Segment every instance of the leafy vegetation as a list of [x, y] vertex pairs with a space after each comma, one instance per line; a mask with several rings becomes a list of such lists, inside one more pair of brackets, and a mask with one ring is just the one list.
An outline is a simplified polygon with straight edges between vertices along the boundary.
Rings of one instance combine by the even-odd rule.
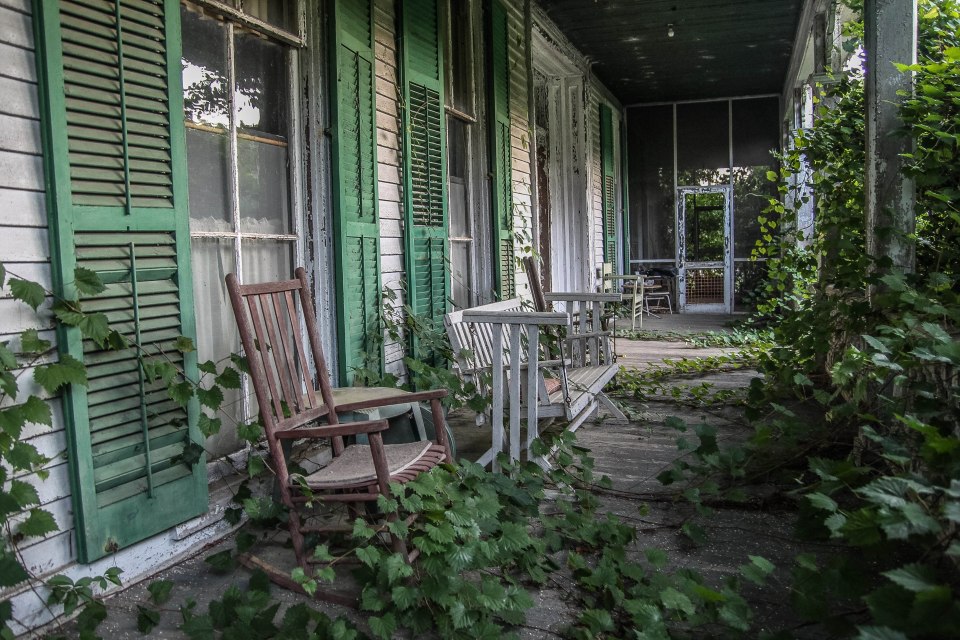
[[[786, 233], [759, 251], [769, 258], [771, 278], [761, 316], [771, 327], [776, 345], [762, 353], [760, 364], [766, 380], [750, 390], [754, 417], [769, 411], [771, 400], [790, 397], [794, 403], [815, 407], [823, 422], [814, 424], [782, 406], [758, 430], [755, 446], [768, 459], [803, 449], [804, 468], [785, 466], [800, 484], [796, 492], [802, 516], [798, 534], [845, 544], [852, 551], [825, 563], [808, 556], [798, 558], [794, 571], [794, 600], [799, 614], [821, 623], [829, 636], [869, 638], [935, 638], [952, 636], [960, 626], [958, 523], [960, 519], [960, 419], [958, 323], [960, 197], [960, 7], [954, 0], [920, 1], [920, 63], [900, 70], [915, 74], [916, 96], [905, 96], [901, 112], [905, 131], [916, 144], [906, 171], [917, 183], [917, 262], [914, 272], [900, 273], [885, 260], [869, 257], [864, 242], [864, 99], [862, 74], [853, 73], [827, 88], [814, 128], [799, 133], [782, 160], [780, 199], [771, 204], [780, 220], [791, 220], [810, 193], [790, 186], [809, 163], [818, 230], [806, 248], [796, 245], [796, 234]], [[862, 33], [861, 25], [848, 25], [848, 35]]]

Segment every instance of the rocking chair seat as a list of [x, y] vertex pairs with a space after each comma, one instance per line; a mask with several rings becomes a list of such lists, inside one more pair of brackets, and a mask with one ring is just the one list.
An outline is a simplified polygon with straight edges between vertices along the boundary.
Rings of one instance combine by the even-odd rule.
[[[311, 489], [342, 489], [366, 487], [377, 483], [377, 477], [372, 453], [369, 445], [354, 444], [347, 447], [327, 465], [304, 478], [307, 486]], [[383, 445], [391, 482], [405, 482], [444, 461], [446, 454], [445, 448], [430, 441], [416, 441], [410, 443]], [[299, 484], [291, 480], [291, 488], [298, 488]]]

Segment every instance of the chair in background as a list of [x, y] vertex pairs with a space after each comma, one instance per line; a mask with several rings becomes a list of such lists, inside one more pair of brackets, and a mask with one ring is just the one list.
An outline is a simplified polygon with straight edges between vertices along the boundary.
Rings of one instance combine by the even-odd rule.
[[[296, 279], [241, 286], [235, 274], [228, 274], [226, 282], [251, 376], [282, 501], [289, 511], [288, 527], [297, 563], [312, 576], [304, 535], [345, 530], [344, 526], [310, 526], [310, 503], [337, 503], [350, 505], [350, 514], [357, 514], [359, 505], [374, 503], [380, 495], [389, 495], [389, 483], [405, 483], [445, 461], [452, 463], [440, 401], [448, 392], [441, 390], [395, 395], [384, 393], [354, 395], [358, 400], [339, 403], [330, 383], [304, 268], [296, 269]], [[382, 433], [389, 425], [384, 419], [341, 422], [340, 417], [349, 411], [369, 415], [372, 409], [423, 401], [430, 403], [437, 441], [423, 441], [401, 444], [384, 444]], [[298, 476], [290, 473], [283, 444], [298, 440], [329, 439], [333, 456], [329, 464], [308, 475]], [[254, 563], [282, 586], [297, 588], [286, 573], [260, 562]], [[405, 541], [389, 532], [392, 548], [412, 561], [417, 552], [408, 553]], [[336, 602], [352, 604], [354, 600], [330, 591], [316, 596]], [[344, 438], [366, 434], [369, 444], [348, 444]]]
[[601, 270], [601, 287], [604, 292], [619, 293], [631, 320], [631, 330], [635, 330], [639, 319], [641, 329], [643, 319], [642, 315], [644, 311], [643, 305], [645, 290], [645, 279], [639, 275], [615, 274], [611, 263], [604, 263]]

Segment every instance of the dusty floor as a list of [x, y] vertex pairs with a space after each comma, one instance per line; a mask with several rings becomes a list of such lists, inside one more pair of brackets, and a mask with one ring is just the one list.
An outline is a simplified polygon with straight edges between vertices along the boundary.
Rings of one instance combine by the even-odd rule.
[[[615, 491], [601, 497], [604, 507], [636, 525], [639, 534], [636, 553], [653, 546], [667, 551], [675, 563], [694, 567], [709, 579], [736, 572], [750, 554], [764, 556], [779, 566], [771, 586], [751, 593], [760, 627], [779, 628], [790, 621], [785, 578], [793, 557], [801, 551], [790, 537], [793, 517], [789, 511], [766, 508], [720, 508], [710, 519], [698, 522], [709, 532], [709, 544], [696, 548], [680, 535], [679, 526], [691, 515], [690, 508], [674, 500], [672, 492], [657, 481], [655, 476], [677, 459], [676, 432], [663, 423], [668, 416], [676, 416], [691, 424], [706, 421], [719, 427], [722, 438], [738, 440], [748, 433], [737, 411], [729, 409], [694, 410], [673, 404], [632, 402], [631, 407], [640, 418], [629, 422], [612, 420], [606, 416], [579, 429], [578, 442], [593, 451], [598, 471], [610, 475]], [[185, 637], [177, 628], [181, 617], [177, 609], [183, 602], [196, 601], [196, 611], [205, 612], [209, 602], [221, 595], [230, 584], [245, 584], [250, 574], [241, 568], [227, 574], [213, 572], [203, 559], [218, 550], [230, 548], [233, 542], [229, 539], [210, 549], [198, 549], [198, 555], [155, 577], [175, 582], [170, 599], [152, 636], [167, 638]], [[533, 594], [537, 605], [529, 612], [526, 625], [518, 630], [522, 638], [555, 638], [573, 615], [558, 589], [545, 589]], [[619, 340], [616, 347], [622, 365], [635, 368], [667, 358], [695, 357], [724, 352], [717, 349], [696, 349], [683, 342]], [[145, 581], [107, 600], [110, 614], [97, 633], [112, 640], [143, 637], [136, 630], [137, 606], [149, 600]], [[644, 321], [644, 331], [692, 332], [721, 331], [730, 316], [667, 316]], [[460, 414], [452, 418], [461, 455], [468, 456], [489, 446], [488, 431], [475, 426], [472, 416]], [[704, 377], [719, 387], [736, 388], [747, 385], [754, 373], [741, 371]], [[359, 621], [356, 611], [317, 602], [316, 607], [332, 615], [341, 613]], [[274, 594], [284, 603], [300, 602], [302, 597], [275, 587]]]

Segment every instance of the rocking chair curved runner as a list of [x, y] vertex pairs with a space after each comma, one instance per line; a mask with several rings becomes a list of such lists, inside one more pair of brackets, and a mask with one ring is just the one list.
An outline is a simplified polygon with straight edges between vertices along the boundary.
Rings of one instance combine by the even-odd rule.
[[[350, 401], [352, 393], [343, 394], [331, 388], [305, 271], [302, 267], [296, 269], [296, 279], [242, 286], [234, 273], [225, 278], [251, 376], [282, 501], [289, 511], [289, 530], [297, 562], [310, 576], [309, 559], [304, 534], [328, 532], [335, 528], [307, 526], [300, 512], [311, 502], [348, 503], [353, 514], [360, 503], [376, 501], [379, 495], [389, 495], [389, 483], [405, 483], [445, 461], [452, 462], [440, 402], [447, 390], [410, 393], [384, 388], [383, 393], [367, 394], [360, 401]], [[383, 444], [382, 432], [388, 428], [387, 420], [339, 421], [345, 412], [365, 412], [382, 407], [430, 401], [437, 440], [399, 444]], [[329, 464], [307, 476], [291, 476], [282, 442], [320, 438], [331, 439], [333, 457]], [[404, 541], [390, 533], [393, 549], [411, 560]], [[345, 444], [344, 438], [365, 434], [370, 444]], [[302, 336], [305, 332], [309, 345], [309, 355]], [[338, 404], [338, 395], [347, 400]]]

